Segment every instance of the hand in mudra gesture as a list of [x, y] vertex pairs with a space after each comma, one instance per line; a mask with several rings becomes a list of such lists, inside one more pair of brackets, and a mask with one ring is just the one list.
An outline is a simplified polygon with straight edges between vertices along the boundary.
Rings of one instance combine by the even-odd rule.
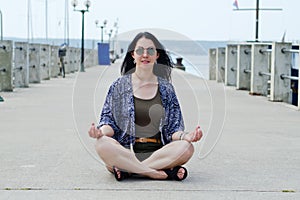
[[93, 122], [88, 132], [90, 137], [94, 138], [98, 138], [97, 139], [103, 136], [103, 134], [100, 128], [99, 130], [96, 126], [95, 128], [95, 124]]
[[197, 126], [195, 130], [194, 131], [184, 135], [182, 139], [187, 141], [190, 142], [196, 142], [200, 140], [202, 138], [203, 134], [202, 129], [201, 131], [200, 126]]

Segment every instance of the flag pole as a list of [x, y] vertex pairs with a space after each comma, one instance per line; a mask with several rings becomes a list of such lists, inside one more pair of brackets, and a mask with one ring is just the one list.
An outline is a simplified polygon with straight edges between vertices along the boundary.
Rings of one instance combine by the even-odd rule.
[[235, 0], [234, 4], [232, 5], [236, 6], [236, 9], [233, 9], [233, 11], [254, 11], [254, 10], [256, 11], [255, 26], [255, 42], [258, 42], [259, 40], [259, 11], [282, 11], [282, 9], [280, 8], [260, 8], [259, 5], [259, 0], [256, 0], [256, 8], [239, 8], [238, 5], [237, 0]]
[[255, 42], [258, 42], [258, 38], [259, 26], [259, 0], [256, 0], [256, 21], [255, 36]]

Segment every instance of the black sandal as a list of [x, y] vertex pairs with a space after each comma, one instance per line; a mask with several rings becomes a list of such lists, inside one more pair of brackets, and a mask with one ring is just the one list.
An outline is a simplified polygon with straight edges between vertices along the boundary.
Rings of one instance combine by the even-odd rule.
[[[163, 170], [167, 175], [168, 175], [167, 180], [174, 180], [181, 181], [185, 179], [187, 177], [188, 173], [188, 172], [186, 168], [182, 166], [177, 166], [171, 169], [169, 169]], [[183, 178], [179, 178], [177, 174], [179, 170], [180, 169], [184, 169], [185, 171]]]
[[[113, 171], [115, 178], [117, 181], [121, 181], [125, 179], [130, 177], [131, 175], [127, 172], [122, 171], [118, 169], [115, 167], [113, 167]], [[119, 172], [119, 176], [118, 174]]]

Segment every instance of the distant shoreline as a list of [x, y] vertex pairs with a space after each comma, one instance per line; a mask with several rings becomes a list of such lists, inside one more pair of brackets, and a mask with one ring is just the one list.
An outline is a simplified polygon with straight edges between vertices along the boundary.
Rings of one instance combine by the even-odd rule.
[[[185, 53], [190, 54], [194, 54], [207, 55], [210, 48], [224, 47], [227, 45], [228, 41], [211, 41], [199, 40], [195, 41], [189, 40], [161, 40], [161, 41], [167, 49], [169, 49], [180, 54]], [[55, 45], [59, 46], [60, 45], [67, 42], [66, 41], [66, 40], [62, 38], [50, 38], [47, 40], [43, 38], [33, 38], [35, 39], [29, 41], [29, 43], [37, 43]], [[85, 44], [85, 48], [90, 49], [97, 49], [97, 43], [101, 42], [98, 40], [88, 39], [84, 40]], [[69, 39], [69, 46], [80, 48], [81, 46], [81, 39]], [[4, 37], [3, 40], [10, 40], [20, 42], [27, 42], [28, 40], [24, 38], [10, 37]], [[121, 40], [119, 40], [118, 43], [119, 48], [124, 48], [122, 49], [126, 50], [129, 43], [129, 41]], [[113, 43], [113, 41], [110, 42]]]

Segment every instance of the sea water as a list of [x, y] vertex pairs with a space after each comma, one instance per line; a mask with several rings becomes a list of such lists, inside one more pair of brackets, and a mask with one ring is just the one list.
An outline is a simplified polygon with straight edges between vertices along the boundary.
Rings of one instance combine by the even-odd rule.
[[209, 59], [208, 55], [203, 55], [185, 54], [177, 55], [171, 54], [171, 57], [174, 63], [177, 63], [176, 58], [180, 57], [184, 59], [183, 60], [182, 63], [185, 68], [185, 71], [188, 73], [198, 76], [202, 78], [207, 79], [209, 78]]
[[162, 42], [165, 46], [169, 52], [171, 56], [174, 63], [176, 63], [176, 58], [180, 57], [183, 59], [182, 63], [185, 67], [185, 71], [194, 75], [198, 76], [202, 78], [207, 79], [209, 78], [209, 58], [208, 53], [210, 48], [226, 47], [226, 42], [224, 41], [178, 41], [170, 40], [168, 41], [162, 41]]

